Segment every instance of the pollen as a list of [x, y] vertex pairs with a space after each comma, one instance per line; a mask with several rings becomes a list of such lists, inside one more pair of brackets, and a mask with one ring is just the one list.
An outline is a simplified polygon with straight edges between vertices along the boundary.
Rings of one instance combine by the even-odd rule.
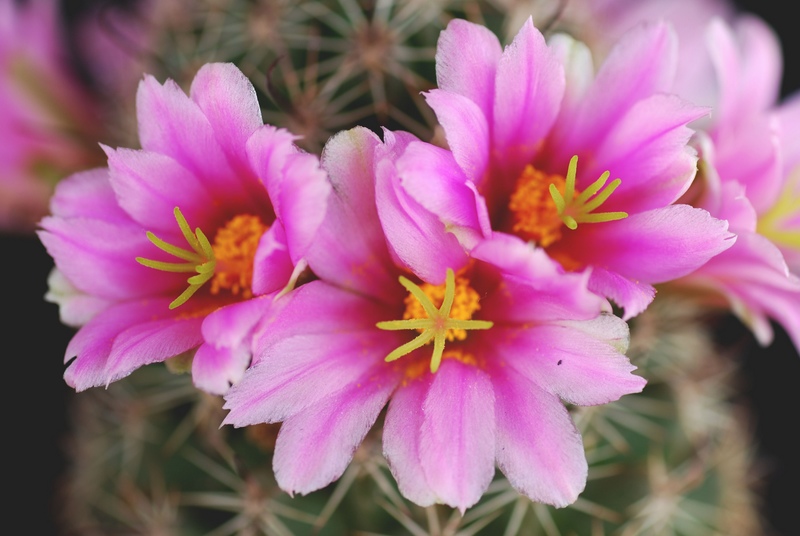
[[[450, 312], [450, 318], [464, 320], [471, 320], [474, 313], [480, 309], [479, 295], [469, 284], [469, 279], [462, 277], [456, 277], [453, 302]], [[423, 283], [419, 287], [436, 307], [441, 307], [446, 293], [446, 285], [432, 285], [428, 283]], [[404, 319], [412, 319], [424, 317], [426, 313], [422, 304], [412, 293], [405, 298], [406, 309], [403, 316]], [[466, 340], [467, 334], [465, 329], [452, 329], [447, 331], [446, 336], [447, 341]], [[417, 331], [423, 332], [422, 328]]]
[[594, 182], [581, 192], [576, 190], [577, 154], [570, 159], [566, 176], [545, 173], [528, 164], [517, 180], [516, 187], [510, 198], [509, 208], [513, 216], [512, 231], [524, 239], [533, 241], [538, 245], [545, 248], [562, 238], [563, 226], [575, 231], [580, 223], [598, 223], [617, 220], [627, 217], [626, 212], [595, 212], [610, 196], [622, 182], [617, 178], [606, 186], [610, 174], [607, 170]]
[[257, 216], [245, 214], [235, 216], [218, 230], [214, 240], [213, 249], [217, 262], [216, 269], [211, 284], [210, 293], [217, 295], [221, 290], [226, 290], [245, 299], [252, 297], [251, 285], [254, 260], [260, 239], [263, 234], [268, 228]]
[[518, 179], [515, 189], [510, 198], [509, 208], [513, 216], [512, 231], [518, 236], [526, 240], [533, 241], [538, 245], [545, 248], [560, 239], [562, 235], [561, 230], [563, 224], [556, 205], [549, 191], [550, 184], [554, 184], [562, 194], [565, 188], [565, 180], [561, 175], [549, 174], [536, 169], [532, 165], [527, 165]]
[[145, 266], [162, 271], [194, 273], [187, 278], [188, 288], [168, 305], [171, 310], [185, 303], [207, 282], [211, 281], [210, 293], [217, 294], [223, 289], [234, 295], [240, 295], [245, 299], [252, 296], [250, 285], [252, 277], [254, 259], [260, 237], [267, 228], [257, 217], [249, 215], [240, 215], [233, 218], [216, 233], [213, 246], [199, 227], [193, 232], [179, 208], [175, 207], [174, 214], [179, 227], [191, 250], [182, 248], [166, 242], [148, 230], [147, 237], [157, 248], [185, 262], [167, 262], [137, 257], [136, 261]]
[[[432, 301], [439, 292], [434, 285], [427, 289], [430, 295], [422, 288], [401, 275], [400, 282], [421, 307], [412, 306], [406, 299], [406, 311], [402, 320], [377, 322], [377, 327], [386, 330], [416, 330], [421, 333], [415, 338], [392, 351], [384, 360], [388, 362], [394, 361], [433, 341], [434, 347], [430, 364], [431, 373], [435, 373], [438, 369], [444, 354], [445, 342], [465, 339], [467, 330], [478, 329], [482, 330], [491, 328], [494, 324], [489, 321], [471, 319], [472, 314], [479, 309], [477, 292], [473, 296], [467, 291], [461, 290], [458, 304], [456, 304], [457, 285], [454, 270], [448, 268], [444, 288], [441, 294], [441, 304], [437, 306]], [[468, 281], [462, 278], [461, 287], [468, 287]]]

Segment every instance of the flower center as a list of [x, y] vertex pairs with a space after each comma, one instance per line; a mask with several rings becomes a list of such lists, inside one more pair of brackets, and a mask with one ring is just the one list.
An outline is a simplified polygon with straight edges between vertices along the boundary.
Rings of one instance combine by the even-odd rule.
[[759, 217], [757, 225], [757, 231], [775, 243], [779, 245], [800, 249], [800, 172], [795, 172], [793, 176], [788, 180], [777, 201], [768, 212]]
[[[433, 341], [434, 347], [429, 370], [435, 373], [438, 369], [444, 353], [445, 341], [463, 340], [467, 337], [466, 330], [492, 328], [493, 322], [472, 319], [472, 314], [480, 308], [478, 294], [470, 287], [468, 279], [459, 277], [457, 284], [453, 270], [448, 268], [444, 287], [425, 284], [421, 287], [401, 275], [399, 281], [411, 294], [405, 299], [406, 307], [402, 320], [377, 322], [377, 327], [386, 330], [395, 330], [414, 329], [421, 333], [417, 337], [392, 351], [384, 360], [391, 362]], [[439, 305], [434, 306], [434, 299]]]
[[620, 184], [622, 180], [616, 179], [606, 186], [610, 174], [607, 170], [581, 193], [575, 189], [577, 163], [577, 154], [570, 159], [566, 177], [552, 174], [547, 174], [528, 165], [517, 180], [516, 187], [510, 198], [509, 207], [513, 217], [512, 231], [522, 238], [536, 242], [540, 247], [547, 247], [560, 239], [562, 235], [562, 224], [572, 230], [576, 229], [579, 223], [596, 223], [617, 220], [627, 217], [626, 212], [593, 212], [603, 204]]
[[237, 215], [218, 230], [212, 245], [199, 227], [193, 232], [177, 206], [174, 211], [177, 223], [191, 250], [185, 249], [165, 242], [148, 230], [147, 237], [158, 248], [184, 261], [180, 263], [172, 263], [137, 257], [137, 261], [145, 266], [163, 271], [196, 273], [187, 279], [188, 288], [170, 304], [168, 308], [173, 309], [185, 303], [198, 289], [211, 279], [210, 293], [217, 295], [223, 289], [235, 295], [241, 294], [244, 300], [252, 296], [250, 285], [252, 278], [253, 262], [261, 235], [268, 227], [263, 224], [258, 217], [250, 215]]

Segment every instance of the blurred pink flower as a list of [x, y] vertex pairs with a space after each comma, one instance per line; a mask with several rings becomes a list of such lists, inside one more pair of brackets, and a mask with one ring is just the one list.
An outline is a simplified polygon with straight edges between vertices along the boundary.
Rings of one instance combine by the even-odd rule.
[[674, 283], [713, 290], [726, 299], [727, 303], [763, 346], [770, 344], [774, 336], [770, 320], [775, 320], [785, 328], [796, 347], [800, 347], [800, 196], [800, 99], [796, 96], [780, 105], [779, 93], [782, 70], [782, 55], [777, 35], [764, 21], [749, 14], [741, 14], [732, 24], [717, 18], [711, 21], [704, 32], [706, 46], [690, 52], [694, 56], [706, 55], [712, 65], [715, 78], [713, 98], [714, 112], [710, 121], [701, 127], [693, 143], [700, 149], [702, 174], [696, 189], [686, 194], [687, 201], [729, 221], [731, 230], [738, 235], [737, 243], [693, 273]]
[[7, 0], [0, 0], [0, 137], [4, 141], [0, 146], [0, 229], [13, 232], [33, 233], [36, 224], [47, 212], [48, 201], [58, 180], [72, 172], [102, 163], [102, 152], [97, 144], [100, 127], [97, 113], [89, 93], [70, 66], [70, 59], [66, 53], [64, 28], [58, 17], [58, 3], [51, 0], [34, 0], [24, 3]]
[[[402, 494], [420, 506], [443, 503], [463, 511], [478, 501], [493, 479], [496, 464], [518, 491], [535, 501], [562, 507], [574, 502], [586, 484], [587, 468], [581, 437], [563, 403], [597, 406], [641, 390], [645, 383], [626, 357], [629, 329], [624, 321], [610, 313], [610, 303], [587, 290], [588, 273], [565, 273], [545, 254], [513, 236], [499, 235], [475, 245], [469, 258], [440, 222], [397, 190], [406, 170], [398, 173], [399, 155], [415, 143], [409, 134], [386, 132], [383, 144], [374, 133], [360, 127], [334, 135], [326, 144], [321, 160], [334, 188], [325, 219], [306, 256], [318, 279], [304, 284], [275, 301], [255, 336], [253, 364], [225, 395], [226, 423], [236, 426], [282, 422], [273, 460], [277, 482], [286, 492], [306, 494], [323, 487], [341, 476], [359, 445], [388, 402], [383, 428], [383, 450]], [[449, 198], [449, 213], [474, 213], [475, 198], [455, 190]], [[433, 274], [435, 282], [419, 274]]]
[[407, 194], [439, 217], [448, 228], [469, 218], [448, 212], [446, 183], [477, 190], [486, 204], [479, 203], [477, 217], [481, 227], [471, 231], [487, 235], [486, 227], [534, 242], [569, 271], [590, 269], [589, 288], [619, 304], [626, 320], [642, 312], [656, 295], [654, 285], [685, 275], [734, 243], [726, 221], [711, 217], [707, 211], [674, 202], [689, 188], [696, 172], [697, 154], [687, 144], [692, 132], [686, 125], [708, 112], [670, 93], [677, 59], [677, 43], [669, 25], [653, 23], [636, 26], [622, 37], [596, 74], [587, 47], [565, 35], [554, 36], [548, 44], [529, 18], [510, 45], [503, 49], [495, 36], [484, 27], [461, 20], [452, 20], [439, 39], [436, 59], [438, 88], [425, 93], [428, 102], [435, 111], [457, 166], [444, 157], [429, 166], [427, 181], [407, 181], [402, 185]]
[[181, 355], [191, 356], [194, 385], [211, 393], [222, 393], [241, 376], [250, 359], [248, 335], [260, 310], [304, 268], [303, 254], [323, 217], [329, 186], [315, 156], [301, 152], [288, 132], [263, 123], [255, 91], [249, 80], [232, 64], [207, 64], [194, 76], [189, 97], [170, 79], [163, 86], [149, 75], [141, 81], [136, 99], [141, 150], [105, 147], [109, 167], [80, 172], [60, 182], [51, 203], [52, 216], [43, 219], [39, 236], [56, 264], [48, 299], [59, 303], [63, 322], [80, 328], [66, 349], [66, 382], [78, 391], [116, 381], [144, 365]]

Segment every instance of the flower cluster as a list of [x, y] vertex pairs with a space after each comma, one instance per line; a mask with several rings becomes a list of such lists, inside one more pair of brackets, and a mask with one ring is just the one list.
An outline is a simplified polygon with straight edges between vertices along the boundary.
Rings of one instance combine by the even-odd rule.
[[140, 149], [103, 147], [108, 165], [76, 173], [59, 183], [38, 235], [55, 262], [47, 298], [59, 304], [63, 322], [79, 328], [66, 350], [66, 382], [79, 391], [112, 383], [151, 363], [164, 362], [190, 370], [195, 387], [224, 398], [225, 423], [236, 427], [282, 422], [272, 461], [278, 485], [290, 494], [314, 492], [341, 477], [366, 434], [380, 421], [384, 455], [403, 495], [420, 506], [442, 503], [464, 512], [481, 498], [499, 469], [515, 489], [534, 501], [561, 507], [574, 503], [585, 487], [588, 468], [581, 437], [568, 407], [602, 405], [643, 390], [646, 382], [628, 358], [629, 322], [648, 308], [659, 291], [702, 288], [730, 304], [765, 345], [771, 340], [770, 319], [780, 322], [800, 347], [800, 193], [799, 100], [776, 104], [775, 39], [759, 21], [709, 18], [710, 50], [692, 50], [715, 65], [718, 82], [713, 101], [699, 102], [676, 67], [684, 55], [673, 23], [646, 17], [597, 49], [563, 32], [546, 37], [528, 17], [506, 47], [484, 26], [454, 18], [440, 34], [436, 54], [437, 87], [423, 94], [443, 131], [440, 143], [384, 127], [380, 134], [359, 125], [332, 135], [318, 155], [300, 149], [292, 132], [263, 122], [256, 91], [248, 78], [232, 63], [208, 63], [199, 69], [187, 94], [177, 83], [144, 76], [135, 95]]

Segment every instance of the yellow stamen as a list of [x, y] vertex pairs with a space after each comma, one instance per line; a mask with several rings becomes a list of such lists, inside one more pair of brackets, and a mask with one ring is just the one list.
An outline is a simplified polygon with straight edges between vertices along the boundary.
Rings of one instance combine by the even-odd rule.
[[778, 245], [800, 249], [800, 169], [798, 169], [788, 181], [775, 203], [768, 212], [759, 217], [757, 225], [758, 232]]
[[180, 296], [170, 303], [169, 308], [174, 309], [185, 303], [207, 282], [211, 280], [210, 293], [215, 295], [224, 290], [234, 295], [240, 295], [245, 299], [252, 297], [251, 286], [254, 258], [261, 237], [268, 227], [264, 225], [258, 217], [250, 215], [237, 215], [216, 232], [213, 247], [203, 232], [197, 227], [194, 234], [177, 206], [174, 211], [176, 219], [185, 239], [191, 247], [191, 251], [165, 242], [148, 231], [147, 236], [158, 248], [186, 262], [172, 263], [137, 257], [138, 262], [148, 267], [164, 271], [196, 273], [187, 279], [189, 286]]
[[169, 309], [173, 309], [183, 304], [204, 284], [214, 275], [216, 260], [213, 249], [208, 239], [198, 227], [193, 234], [179, 208], [175, 207], [174, 211], [175, 217], [184, 237], [194, 251], [189, 251], [167, 243], [155, 236], [152, 232], [148, 231], [147, 236], [150, 241], [160, 249], [174, 256], [188, 262], [180, 263], [170, 263], [138, 257], [135, 259], [142, 265], [159, 270], [171, 272], [194, 272], [198, 274], [188, 278], [189, 287], [169, 305]]
[[[441, 362], [446, 340], [463, 339], [466, 335], [465, 330], [480, 329], [488, 329], [493, 326], [493, 322], [480, 320], [472, 320], [471, 315], [477, 307], [468, 313], [468, 318], [451, 317], [453, 306], [456, 296], [456, 288], [455, 275], [452, 269], [448, 268], [446, 276], [446, 281], [441, 306], [437, 309], [431, 300], [422, 288], [401, 275], [399, 281], [411, 294], [418, 302], [427, 317], [423, 318], [409, 317], [405, 314], [403, 320], [385, 321], [376, 323], [378, 328], [386, 330], [397, 330], [412, 329], [421, 330], [420, 335], [392, 351], [385, 359], [389, 363], [433, 341], [434, 347], [430, 367], [431, 372], [436, 372]], [[448, 334], [450, 330], [454, 331], [453, 335]], [[469, 302], [469, 295], [464, 302]]]
[[556, 205], [559, 216], [564, 224], [570, 229], [575, 230], [579, 223], [595, 223], [611, 221], [622, 219], [629, 215], [624, 212], [612, 212], [592, 213], [595, 209], [599, 208], [617, 188], [622, 181], [618, 178], [605, 187], [610, 174], [607, 170], [599, 178], [576, 197], [575, 184], [576, 179], [577, 155], [571, 158], [565, 180], [565, 186], [563, 194], [554, 183], [549, 186], [551, 196]]

